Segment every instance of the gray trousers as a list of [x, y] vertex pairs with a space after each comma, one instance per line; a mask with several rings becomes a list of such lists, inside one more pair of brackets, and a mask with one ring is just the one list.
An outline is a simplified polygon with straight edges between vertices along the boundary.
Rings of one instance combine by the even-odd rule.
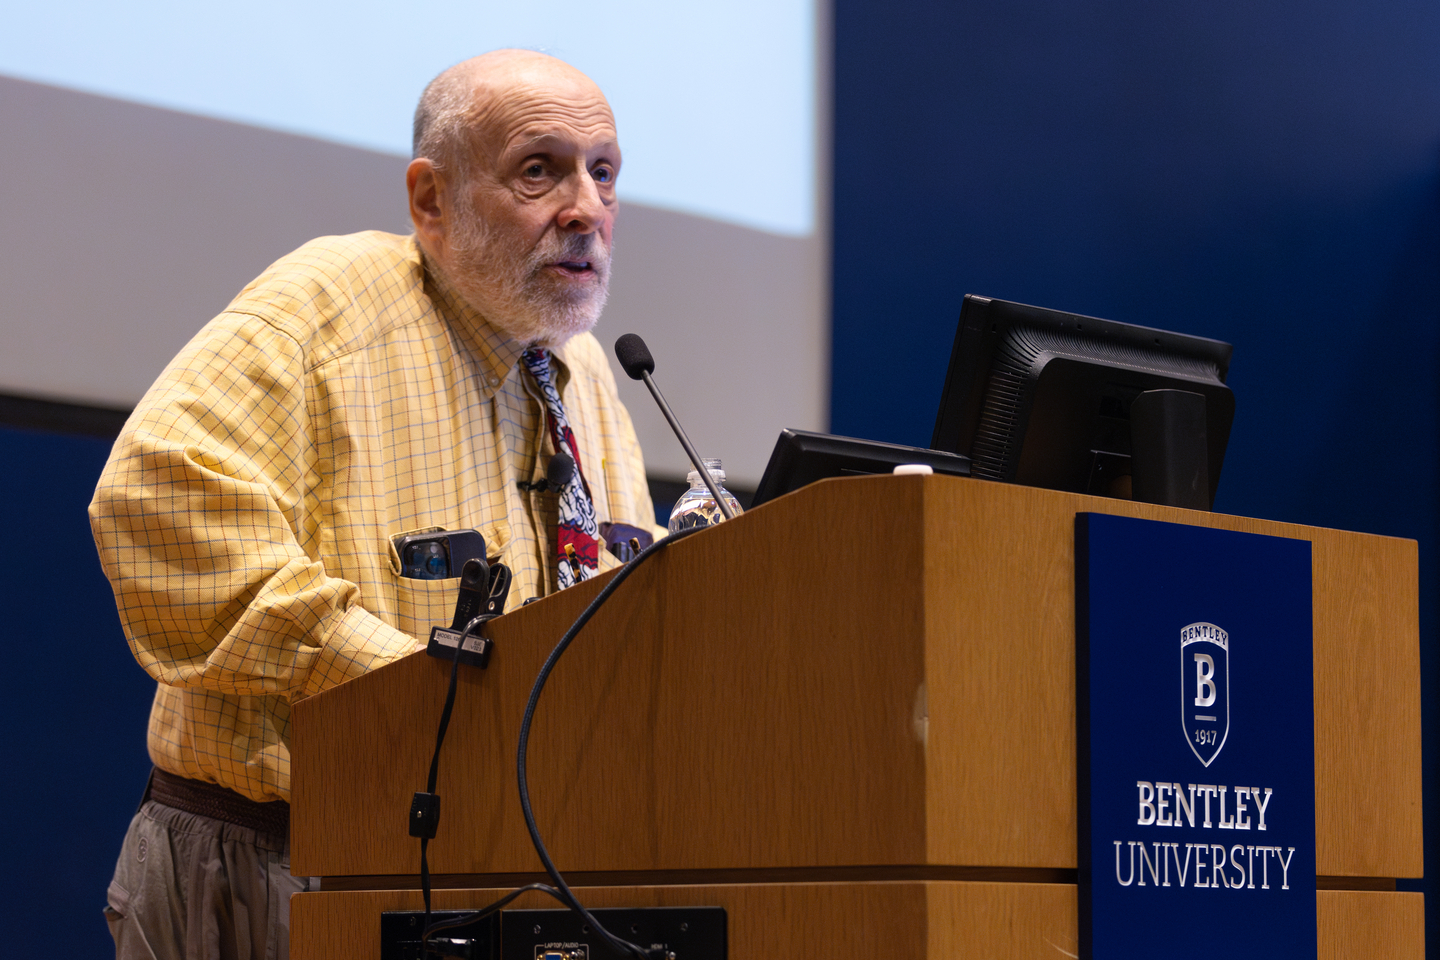
[[308, 889], [308, 879], [290, 876], [287, 840], [203, 816], [186, 813], [151, 800], [144, 803], [130, 824], [107, 895], [105, 914], [116, 945], [116, 960], [286, 960], [288, 953], [289, 898], [292, 894]]

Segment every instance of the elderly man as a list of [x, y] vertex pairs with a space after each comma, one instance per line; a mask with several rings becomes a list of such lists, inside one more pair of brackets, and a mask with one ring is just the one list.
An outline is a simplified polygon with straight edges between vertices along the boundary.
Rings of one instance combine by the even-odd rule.
[[[406, 170], [414, 236], [373, 233], [317, 239], [272, 265], [192, 340], [140, 402], [113, 450], [90, 509], [93, 529], [134, 655], [159, 683], [148, 732], [154, 774], [122, 849], [106, 910], [121, 958], [284, 957], [290, 894], [304, 887], [288, 870], [289, 704], [412, 652], [432, 625], [450, 620], [456, 582], [405, 578], [393, 542], [410, 531], [476, 529], [514, 575], [512, 598], [538, 596], [617, 563], [596, 540], [607, 521], [649, 527], [653, 514], [636, 437], [592, 328], [606, 299], [620, 157], [612, 114], [602, 92], [579, 71], [541, 54], [502, 50], [459, 64], [429, 84], [415, 114], [415, 158]], [[556, 450], [568, 451], [578, 468], [560, 490], [541, 482]], [[564, 562], [564, 546], [578, 547], [576, 566]]]

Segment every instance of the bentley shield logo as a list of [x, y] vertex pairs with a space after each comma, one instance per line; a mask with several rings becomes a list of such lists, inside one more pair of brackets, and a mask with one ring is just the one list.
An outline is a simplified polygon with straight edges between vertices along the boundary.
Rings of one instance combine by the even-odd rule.
[[1204, 766], [1208, 767], [1224, 746], [1228, 734], [1229, 712], [1228, 668], [1228, 633], [1210, 622], [1196, 622], [1181, 629], [1182, 727], [1191, 749]]

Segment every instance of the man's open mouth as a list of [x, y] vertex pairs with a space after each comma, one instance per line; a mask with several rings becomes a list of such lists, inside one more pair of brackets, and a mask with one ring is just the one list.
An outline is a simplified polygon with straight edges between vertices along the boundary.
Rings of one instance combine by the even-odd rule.
[[576, 275], [593, 272], [591, 262], [587, 260], [579, 261], [568, 260], [556, 263], [555, 266], [568, 273]]

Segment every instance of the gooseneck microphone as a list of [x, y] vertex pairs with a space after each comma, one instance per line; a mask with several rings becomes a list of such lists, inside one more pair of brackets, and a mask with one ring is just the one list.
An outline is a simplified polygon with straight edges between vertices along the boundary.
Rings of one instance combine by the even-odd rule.
[[625, 372], [630, 378], [643, 381], [651, 393], [695, 468], [704, 480], [717, 505], [727, 521], [734, 518], [734, 513], [726, 498], [722, 495], [718, 483], [704, 464], [651, 376], [654, 370], [654, 360], [642, 338], [631, 332], [622, 336], [617, 340], [614, 347], [616, 356]]

